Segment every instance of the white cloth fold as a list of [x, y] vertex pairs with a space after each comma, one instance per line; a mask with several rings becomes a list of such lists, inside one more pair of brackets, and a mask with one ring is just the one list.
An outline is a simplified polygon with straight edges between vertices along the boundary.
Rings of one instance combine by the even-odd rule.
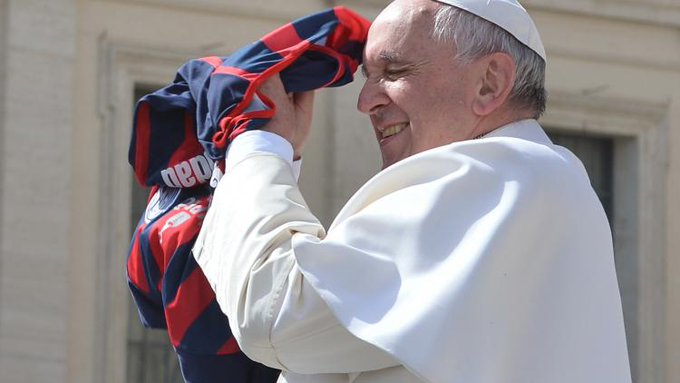
[[357, 192], [338, 215], [327, 234], [306, 207], [286, 162], [271, 154], [254, 153], [240, 161], [221, 181], [193, 252], [215, 291], [243, 350], [254, 359], [293, 372], [282, 377], [292, 383], [297, 375], [328, 373], [345, 374], [348, 382], [378, 381], [396, 371], [393, 382], [577, 382], [630, 382], [621, 304], [614, 269], [611, 237], [607, 219], [580, 162], [568, 150], [552, 145], [536, 121], [526, 120], [500, 128], [482, 139], [452, 144], [412, 156], [382, 171]]

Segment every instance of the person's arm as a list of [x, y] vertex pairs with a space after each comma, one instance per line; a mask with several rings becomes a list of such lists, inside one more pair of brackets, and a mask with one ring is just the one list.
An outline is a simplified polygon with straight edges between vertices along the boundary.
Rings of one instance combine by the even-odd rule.
[[257, 152], [245, 157], [226, 172], [217, 189], [202, 231], [194, 249], [194, 255], [214, 289], [220, 306], [229, 318], [232, 331], [244, 352], [250, 357], [270, 366], [299, 373], [353, 372], [379, 369], [399, 364], [384, 352], [350, 334], [337, 320], [324, 302], [299, 271], [293, 253], [291, 241], [297, 236], [306, 236], [313, 241], [324, 236], [324, 229], [308, 209], [298, 189], [289, 162], [274, 154]]
[[216, 191], [202, 230], [194, 248], [194, 254], [216, 294], [220, 306], [229, 318], [232, 331], [244, 352], [253, 359], [273, 367], [302, 374], [329, 373], [344, 373], [381, 369], [399, 364], [383, 351], [355, 337], [340, 324], [328, 307], [300, 272], [295, 259], [292, 243], [293, 239], [319, 241], [325, 234], [323, 227], [309, 210], [297, 186], [293, 163], [295, 151], [290, 143], [279, 135], [266, 132], [249, 132], [233, 142], [226, 161], [226, 171]]

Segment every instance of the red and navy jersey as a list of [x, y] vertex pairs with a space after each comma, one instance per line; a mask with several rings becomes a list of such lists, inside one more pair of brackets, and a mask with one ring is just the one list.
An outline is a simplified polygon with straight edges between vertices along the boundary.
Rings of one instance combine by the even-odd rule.
[[351, 82], [361, 59], [370, 22], [344, 7], [336, 7], [287, 24], [227, 57], [207, 57], [190, 61], [180, 68], [173, 83], [142, 98], [136, 107], [129, 161], [135, 171], [139, 183], [147, 186], [162, 185], [179, 188], [192, 186], [209, 181], [214, 163], [223, 159], [228, 145], [237, 135], [247, 130], [261, 128], [272, 118], [276, 110], [275, 105], [257, 90], [260, 84], [274, 74], [279, 73], [287, 92], [302, 92], [327, 87], [340, 86]]
[[173, 83], [141, 99], [136, 108], [129, 158], [140, 184], [153, 187], [147, 208], [134, 233], [127, 262], [128, 284], [138, 308], [141, 320], [146, 327], [166, 329], [178, 355], [183, 375], [187, 382], [267, 383], [276, 381], [279, 372], [248, 359], [239, 349], [230, 331], [227, 318], [219, 308], [213, 292], [191, 253], [213, 191], [208, 184], [215, 164], [223, 159], [228, 143], [245, 130], [260, 128], [273, 117], [276, 109], [272, 102], [257, 92], [258, 86], [274, 73], [279, 73], [288, 92], [299, 92], [349, 83], [360, 62], [369, 22], [345, 8], [337, 7], [286, 25], [228, 57], [210, 57], [189, 61], [179, 71]]
[[134, 234], [127, 265], [128, 283], [143, 323], [147, 327], [167, 330], [172, 344], [177, 352], [183, 376], [186, 382], [244, 382], [257, 383], [276, 382], [278, 371], [249, 360], [240, 350], [230, 331], [227, 318], [221, 311], [216, 301], [214, 293], [190, 252], [208, 207], [211, 194], [210, 188], [204, 185], [187, 189], [160, 187], [154, 189], [146, 210]]

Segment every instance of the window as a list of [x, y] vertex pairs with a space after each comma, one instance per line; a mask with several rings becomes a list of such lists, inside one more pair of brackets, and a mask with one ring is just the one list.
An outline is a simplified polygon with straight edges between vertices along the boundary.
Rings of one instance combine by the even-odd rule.
[[583, 163], [589, 176], [591, 183], [601, 202], [604, 208], [612, 227], [614, 214], [613, 207], [613, 139], [607, 138], [573, 134], [574, 133], [549, 132], [548, 134], [553, 142], [558, 145], [565, 147], [574, 153]]

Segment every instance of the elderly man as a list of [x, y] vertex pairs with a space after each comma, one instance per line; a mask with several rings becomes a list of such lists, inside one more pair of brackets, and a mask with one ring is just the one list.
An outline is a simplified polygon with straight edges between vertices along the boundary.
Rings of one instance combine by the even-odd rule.
[[303, 382], [624, 383], [630, 379], [620, 299], [615, 274], [609, 225], [581, 164], [570, 152], [552, 144], [536, 121], [545, 107], [544, 75], [545, 55], [538, 33], [528, 14], [513, 0], [395, 0], [378, 16], [370, 30], [363, 69], [366, 79], [357, 107], [370, 116], [382, 153], [384, 169], [364, 185], [342, 209], [327, 233], [307, 207], [297, 187], [294, 160], [300, 157], [310, 128], [312, 94], [286, 95], [279, 80], [268, 81], [261, 89], [277, 103], [278, 113], [264, 131], [247, 133], [234, 140], [227, 158], [227, 171], [219, 185], [194, 250], [241, 347], [251, 358], [283, 371], [281, 382]]

